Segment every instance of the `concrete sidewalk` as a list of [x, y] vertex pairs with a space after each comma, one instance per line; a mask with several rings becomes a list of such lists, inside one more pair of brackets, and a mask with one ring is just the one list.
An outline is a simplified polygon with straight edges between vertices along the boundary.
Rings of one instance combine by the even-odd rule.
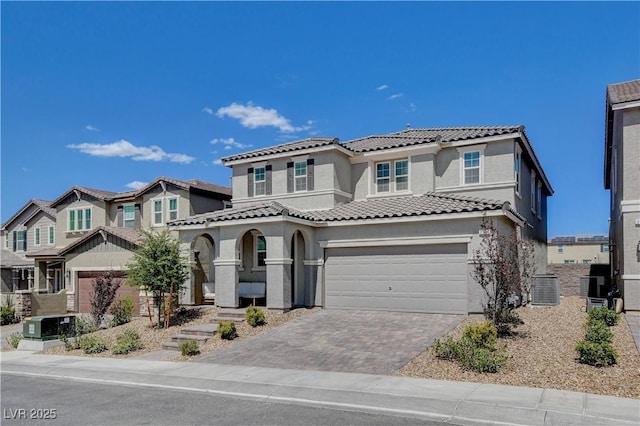
[[598, 425], [640, 425], [640, 400], [636, 400], [556, 390], [418, 379], [367, 374], [309, 371], [184, 362], [180, 363], [160, 361], [44, 355], [15, 351], [1, 353], [0, 370], [1, 374], [16, 374], [94, 382], [106, 384], [170, 388], [264, 401], [327, 407], [346, 410], [394, 415], [460, 424], [505, 424], [528, 425], [581, 424]]

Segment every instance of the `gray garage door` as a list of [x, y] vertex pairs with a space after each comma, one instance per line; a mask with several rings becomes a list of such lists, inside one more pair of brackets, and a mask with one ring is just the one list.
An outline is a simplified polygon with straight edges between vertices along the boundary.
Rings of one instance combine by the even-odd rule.
[[385, 310], [414, 312], [467, 314], [467, 250], [465, 244], [445, 245], [339, 248], [327, 249], [325, 268], [326, 308]]

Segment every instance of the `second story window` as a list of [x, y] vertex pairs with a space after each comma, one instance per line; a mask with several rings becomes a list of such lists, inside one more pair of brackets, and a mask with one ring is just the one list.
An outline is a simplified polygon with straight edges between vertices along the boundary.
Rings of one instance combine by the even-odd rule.
[[13, 251], [26, 251], [27, 249], [27, 231], [25, 230], [19, 230], [13, 232], [14, 238]]
[[604, 243], [600, 245], [600, 252], [609, 252], [609, 245], [608, 243]]
[[48, 241], [49, 245], [54, 245], [55, 243], [55, 226], [53, 225], [49, 225], [48, 230]]
[[521, 154], [518, 149], [517, 151], [516, 149], [515, 156], [515, 161], [514, 159], [515, 165], [514, 170], [516, 186], [516, 193], [520, 194], [521, 190], [520, 186], [521, 178]]
[[390, 192], [390, 162], [385, 162], [383, 163], [376, 163], [376, 185], [378, 193], [385, 192]]
[[266, 167], [256, 167], [254, 170], [254, 182], [255, 188], [254, 195], [266, 195]]
[[307, 161], [300, 161], [294, 163], [294, 170], [295, 190], [296, 192], [301, 191], [307, 191]]
[[68, 231], [77, 231], [88, 230], [92, 229], [92, 219], [91, 208], [80, 208], [76, 209], [69, 210], [68, 215]]
[[163, 223], [163, 204], [162, 200], [154, 200], [153, 203], [153, 224], [156, 225], [162, 225]]
[[123, 226], [127, 228], [134, 228], [135, 226], [135, 205], [133, 204], [123, 205]]
[[465, 185], [470, 184], [475, 184], [480, 183], [480, 151], [472, 151], [470, 152], [465, 152], [463, 155], [463, 181]]
[[176, 220], [178, 217], [178, 199], [176, 198], [170, 198], [168, 201], [168, 214], [169, 220]]
[[530, 182], [530, 204], [531, 210], [534, 214], [536, 211], [536, 176], [535, 172], [532, 172]]
[[395, 168], [395, 191], [405, 191], [409, 189], [409, 169], [408, 160], [400, 160], [394, 162]]
[[41, 244], [41, 240], [40, 229], [41, 228], [37, 227], [35, 228], [34, 229], [34, 245], [36, 246], [40, 246]]

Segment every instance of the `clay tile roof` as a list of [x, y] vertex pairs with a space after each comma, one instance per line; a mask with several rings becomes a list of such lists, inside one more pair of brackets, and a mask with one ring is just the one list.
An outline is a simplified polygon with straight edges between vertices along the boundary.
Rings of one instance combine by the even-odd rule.
[[339, 145], [339, 140], [336, 138], [309, 138], [306, 139], [284, 144], [259, 149], [226, 157], [222, 158], [223, 163], [224, 162], [247, 159], [252, 158], [256, 158], [268, 155], [289, 152], [299, 151], [305, 149], [320, 147], [331, 145]]
[[373, 135], [345, 142], [343, 146], [348, 149], [355, 152], [363, 152], [408, 146], [425, 143], [434, 143], [438, 141], [447, 142], [480, 138], [485, 137], [518, 133], [524, 131], [524, 126], [496, 126], [490, 127], [486, 126], [470, 127], [426, 128], [407, 129], [399, 132], [381, 135]]
[[607, 87], [607, 97], [610, 104], [614, 104], [640, 100], [640, 79], [620, 83], [612, 84]]
[[270, 217], [293, 213], [292, 216], [296, 215], [301, 218], [301, 214], [295, 209], [287, 208], [276, 202], [268, 202], [260, 204], [237, 208], [225, 209], [193, 216], [182, 220], [173, 221], [168, 223], [169, 226], [191, 225], [204, 224], [210, 222], [217, 222], [246, 219]]

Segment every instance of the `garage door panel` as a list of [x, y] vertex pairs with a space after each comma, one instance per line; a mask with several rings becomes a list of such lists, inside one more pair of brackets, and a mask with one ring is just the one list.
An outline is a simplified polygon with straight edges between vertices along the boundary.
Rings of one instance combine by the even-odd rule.
[[[78, 279], [77, 283], [78, 293], [78, 313], [91, 313], [91, 305], [90, 300], [93, 289], [92, 283], [95, 278], [107, 271], [95, 271], [87, 272], [83, 271], [78, 273]], [[139, 289], [137, 288], [126, 285], [123, 280], [120, 286], [116, 292], [116, 298], [128, 295], [132, 296], [134, 300], [134, 306], [139, 307], [140, 303]], [[120, 279], [124, 278], [126, 274], [116, 271], [112, 272], [115, 278]], [[138, 315], [140, 310], [135, 310], [134, 315]]]
[[467, 262], [466, 245], [458, 245], [379, 247], [328, 249], [326, 255], [325, 279], [326, 289], [326, 304], [328, 308], [386, 310], [420, 312], [447, 313], [467, 313]]

